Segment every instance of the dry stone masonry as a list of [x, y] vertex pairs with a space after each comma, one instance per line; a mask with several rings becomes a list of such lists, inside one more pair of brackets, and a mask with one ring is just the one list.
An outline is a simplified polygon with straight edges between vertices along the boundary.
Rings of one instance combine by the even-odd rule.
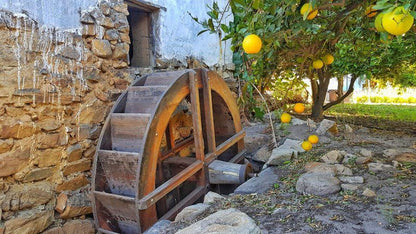
[[0, 11], [0, 78], [0, 233], [40, 233], [48, 228], [57, 232], [74, 233], [66, 230], [77, 230], [81, 233], [95, 233], [92, 224], [89, 220], [81, 221], [70, 221], [70, 219], [84, 218], [92, 212], [89, 196], [90, 170], [97, 140], [107, 113], [118, 96], [129, 84], [133, 78], [127, 70], [129, 46], [130, 42], [127, 5], [121, 1], [100, 1], [95, 7], [81, 13], [81, 31], [64, 31], [40, 25], [25, 14], [14, 14], [4, 10]]

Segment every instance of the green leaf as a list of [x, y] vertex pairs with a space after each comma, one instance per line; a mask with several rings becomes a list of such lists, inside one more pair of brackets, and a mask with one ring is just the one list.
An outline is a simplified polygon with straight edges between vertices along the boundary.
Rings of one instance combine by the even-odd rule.
[[205, 32], [209, 31], [210, 30], [206, 29], [201, 31], [196, 35], [198, 36], [204, 33]]
[[260, 8], [261, 0], [253, 0], [252, 5], [253, 9], [258, 10]]
[[221, 29], [226, 33], [230, 32], [229, 31], [228, 26], [224, 24], [221, 24]]
[[213, 22], [214, 21], [210, 18], [208, 21], [208, 26], [211, 31], [214, 32], [215, 30]]

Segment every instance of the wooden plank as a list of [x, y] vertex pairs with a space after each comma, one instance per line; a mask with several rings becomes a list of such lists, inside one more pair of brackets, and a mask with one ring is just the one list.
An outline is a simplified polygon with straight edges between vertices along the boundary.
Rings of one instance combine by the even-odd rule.
[[215, 131], [213, 114], [212, 103], [211, 87], [209, 78], [206, 70], [204, 68], [202, 71], [203, 93], [204, 111], [205, 121], [205, 125], [207, 137], [207, 142], [208, 152], [213, 152], [216, 150]]
[[[122, 152], [116, 151], [99, 150], [97, 153], [98, 161], [102, 169], [101, 173], [97, 174], [99, 180], [105, 180], [106, 186], [112, 193], [125, 196], [134, 197], [137, 189], [135, 183], [137, 168], [140, 163], [141, 159], [141, 155], [137, 153]], [[100, 190], [100, 187], [95, 189]]]
[[196, 201], [202, 196], [206, 193], [206, 187], [204, 186], [198, 186], [196, 189], [189, 194], [171, 209], [160, 218], [162, 220], [171, 220], [183, 209], [188, 206], [192, 204]]
[[181, 157], [175, 156], [177, 157], [170, 157], [163, 161], [164, 164], [179, 165], [184, 165], [188, 166], [195, 162], [196, 160], [195, 158], [187, 157]]
[[133, 86], [128, 89], [127, 99], [125, 111], [127, 113], [152, 113], [155, 109], [158, 101], [165, 91], [167, 90], [168, 86]]
[[243, 130], [242, 130], [228, 139], [218, 146], [216, 151], [212, 153], [207, 154], [206, 161], [208, 164], [214, 160], [221, 154], [229, 148], [238, 142], [242, 139], [243, 139], [245, 135], [245, 131]]
[[111, 131], [112, 145], [112, 149], [118, 151], [139, 152], [142, 147], [142, 143], [143, 137], [145, 133], [146, 128], [151, 116], [150, 114], [115, 113], [111, 113]]
[[122, 233], [140, 233], [140, 226], [138, 222], [139, 218], [138, 219], [138, 214], [135, 203], [135, 199], [133, 198], [112, 194], [96, 191], [94, 191], [93, 194], [96, 200], [96, 202], [103, 206], [109, 213], [108, 222], [116, 222], [118, 226]]
[[185, 71], [181, 71], [163, 72], [159, 72], [151, 74], [147, 77], [145, 84], [145, 86], [163, 85], [167, 85], [169, 86], [175, 82], [177, 78], [181, 76], [187, 72], [186, 69]]
[[183, 149], [191, 145], [194, 141], [194, 137], [192, 136], [182, 141], [175, 146], [176, 147], [172, 149], [167, 152], [163, 153], [162, 154], [159, 158], [159, 161], [162, 161], [169, 157], [173, 156], [179, 152]]
[[196, 76], [195, 78], [194, 72], [189, 72], [189, 86], [190, 90], [191, 108], [192, 117], [193, 123], [195, 150], [196, 158], [199, 160], [204, 161], [204, 147], [202, 130], [201, 115], [200, 107], [199, 92], [197, 85]]
[[176, 175], [170, 179], [150, 193], [148, 194], [138, 201], [138, 207], [140, 210], [144, 210], [153, 205], [154, 204], [171, 191], [176, 188], [197, 172], [202, 169], [203, 164], [202, 162], [198, 160]]

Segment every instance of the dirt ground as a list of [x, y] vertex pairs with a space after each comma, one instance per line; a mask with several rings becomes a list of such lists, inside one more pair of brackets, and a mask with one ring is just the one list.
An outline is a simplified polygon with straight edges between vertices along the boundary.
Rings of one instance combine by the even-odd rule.
[[[367, 149], [373, 152], [372, 162], [378, 162], [393, 165], [393, 161], [383, 156], [383, 150], [397, 148], [404, 148], [416, 152], [416, 134], [372, 129], [359, 126], [349, 125], [354, 129], [354, 133], [347, 133], [342, 130], [342, 125], [340, 125], [340, 134], [335, 137], [328, 137], [310, 151], [301, 154], [289, 164], [273, 168], [279, 176], [279, 180], [274, 184], [274, 188], [263, 194], [229, 195], [225, 200], [218, 202], [202, 215], [200, 219], [221, 209], [236, 208], [252, 217], [264, 233], [416, 233], [416, 163], [401, 163], [390, 169], [375, 173], [368, 170], [368, 164], [359, 165], [352, 163], [348, 166], [352, 169], [354, 176], [362, 176], [365, 182], [355, 191], [341, 191], [333, 195], [325, 196], [301, 195], [295, 189], [296, 181], [304, 171], [304, 166], [307, 162], [318, 161], [322, 155], [331, 150], [341, 150], [351, 153], [356, 153], [363, 149]], [[377, 193], [375, 197], [367, 197], [362, 194], [366, 187]], [[189, 224], [176, 224], [176, 230]], [[286, 134], [297, 129], [289, 129]]]

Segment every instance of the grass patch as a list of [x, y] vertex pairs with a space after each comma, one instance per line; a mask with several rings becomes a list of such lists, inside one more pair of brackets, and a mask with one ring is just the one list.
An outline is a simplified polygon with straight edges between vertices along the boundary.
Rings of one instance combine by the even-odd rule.
[[355, 104], [339, 104], [329, 109], [326, 113], [327, 114], [337, 117], [358, 117], [356, 118], [364, 117], [368, 117], [374, 119], [382, 120], [387, 121], [395, 121], [415, 123], [416, 121], [416, 106], [389, 105], [377, 105]]

